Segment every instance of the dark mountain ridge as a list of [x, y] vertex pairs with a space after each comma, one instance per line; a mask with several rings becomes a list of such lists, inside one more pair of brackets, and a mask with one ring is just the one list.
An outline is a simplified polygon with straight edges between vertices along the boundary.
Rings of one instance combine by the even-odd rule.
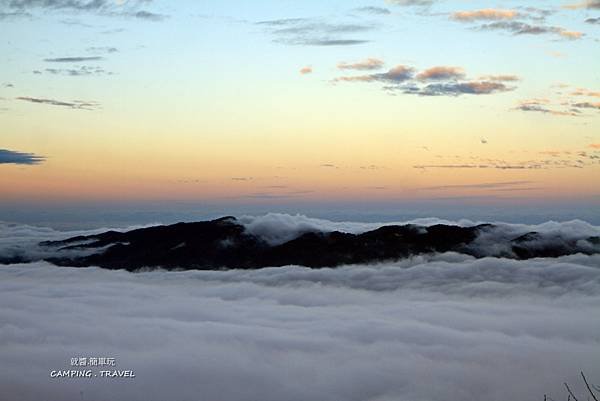
[[[41, 242], [41, 246], [47, 249], [55, 249], [58, 255], [70, 255], [45, 258], [56, 265], [77, 267], [96, 266], [109, 269], [123, 269], [134, 271], [143, 268], [188, 269], [221, 269], [225, 268], [252, 269], [289, 265], [300, 265], [314, 268], [331, 267], [348, 264], [372, 263], [396, 260], [414, 255], [452, 251], [468, 254], [476, 257], [497, 256], [525, 259], [540, 257], [555, 257], [579, 252], [594, 253], [578, 246], [574, 240], [544, 241], [544, 236], [534, 232], [518, 236], [503, 244], [507, 250], [500, 255], [489, 255], [476, 244], [480, 234], [496, 229], [494, 225], [488, 224], [466, 227], [439, 224], [427, 227], [408, 224], [387, 226], [359, 234], [332, 232], [307, 232], [282, 244], [272, 245], [260, 237], [250, 233], [233, 217], [224, 217], [217, 220], [143, 228], [125, 232], [110, 231], [96, 235], [74, 237], [65, 240]], [[586, 239], [591, 245], [599, 243], [598, 238]]]

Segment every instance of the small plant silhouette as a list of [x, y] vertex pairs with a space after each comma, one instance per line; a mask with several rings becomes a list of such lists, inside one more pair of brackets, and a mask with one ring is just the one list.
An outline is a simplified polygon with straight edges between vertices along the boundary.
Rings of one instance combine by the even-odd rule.
[[[590, 401], [592, 399], [595, 401], [599, 401], [594, 391], [599, 392], [600, 394], [600, 386], [590, 385], [583, 371], [580, 372], [580, 373], [584, 383], [589, 393], [587, 400]], [[564, 385], [567, 391], [568, 395], [567, 401], [580, 401], [574, 394], [569, 385], [565, 381]], [[544, 401], [554, 401], [553, 399], [544, 394]], [[591, 399], [590, 398], [591, 395]]]

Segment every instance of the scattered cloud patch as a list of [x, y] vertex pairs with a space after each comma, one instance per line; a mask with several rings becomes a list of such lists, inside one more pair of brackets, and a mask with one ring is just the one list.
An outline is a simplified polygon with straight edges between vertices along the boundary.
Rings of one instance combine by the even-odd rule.
[[31, 14], [23, 11], [0, 11], [0, 21], [3, 20], [9, 20], [19, 18], [27, 17], [31, 17]]
[[76, 26], [86, 28], [93, 28], [94, 26], [95, 25], [88, 24], [80, 21], [80, 20], [72, 18], [66, 18], [59, 21], [63, 24], [71, 26]]
[[119, 52], [117, 51], [119, 50], [115, 47], [105, 46], [97, 46], [93, 47], [89, 47], [85, 50], [90, 53], [97, 53], [95, 54], [102, 53], [106, 53], [106, 54]]
[[573, 10], [578, 9], [600, 9], [600, 0], [585, 0], [580, 2], [571, 4], [564, 6], [564, 8]]
[[360, 7], [355, 9], [355, 11], [373, 15], [388, 15], [392, 13], [389, 9], [382, 7], [371, 6], [367, 6], [365, 7]]
[[498, 82], [515, 82], [520, 81], [519, 77], [515, 75], [487, 75], [479, 77], [479, 80]]
[[32, 153], [28, 153], [13, 151], [5, 149], [0, 149], [0, 164], [7, 164], [30, 165], [36, 165], [43, 162], [47, 159], [43, 156], [36, 155]]
[[378, 165], [371, 164], [371, 165], [362, 166], [358, 167], [362, 170], [379, 170], [384, 169], [387, 167]]
[[45, 69], [46, 72], [55, 75], [61, 75], [77, 77], [82, 76], [93, 76], [108, 75], [112, 75], [112, 73], [107, 71], [102, 68], [98, 67], [86, 66], [82, 66], [78, 68], [64, 69], [59, 69], [49, 68]]
[[531, 6], [520, 6], [516, 9], [520, 10], [522, 15], [527, 18], [531, 20], [543, 21], [549, 16], [556, 13], [555, 9], [544, 8], [540, 8]]
[[581, 102], [577, 103], [573, 103], [572, 106], [572, 107], [579, 108], [583, 108], [600, 110], [600, 102]]
[[452, 80], [465, 79], [465, 73], [463, 69], [459, 67], [445, 66], [437, 66], [428, 69], [417, 74], [416, 78], [421, 81], [435, 81]]
[[507, 85], [503, 82], [512, 82], [518, 79], [515, 75], [485, 75], [486, 79], [474, 80], [467, 79], [464, 69], [456, 66], [435, 66], [417, 73], [415, 68], [404, 65], [399, 65], [384, 73], [375, 73], [364, 75], [356, 75], [335, 77], [331, 82], [378, 82], [387, 84], [381, 89], [393, 93], [398, 92], [423, 96], [459, 96], [464, 94], [477, 95], [490, 94], [510, 91], [516, 88]]
[[309, 66], [304, 66], [306, 67], [302, 67], [299, 71], [301, 75], [305, 75], [313, 73], [313, 67]]
[[158, 22], [168, 18], [168, 16], [143, 10], [138, 11], [125, 13], [121, 15], [133, 17], [138, 19]]
[[581, 112], [576, 109], [561, 110], [553, 109], [548, 107], [548, 102], [537, 100], [539, 99], [533, 99], [529, 100], [525, 100], [521, 102], [516, 106], [516, 110], [527, 112], [536, 112], [553, 115], [560, 116], [580, 116]]
[[365, 75], [353, 76], [346, 76], [338, 77], [333, 80], [335, 82], [375, 82], [398, 83], [407, 81], [413, 78], [414, 73], [414, 69], [411, 67], [403, 65], [399, 65], [384, 73], [377, 73]]
[[367, 59], [355, 62], [342, 62], [338, 63], [337, 68], [341, 70], [375, 70], [379, 69], [383, 67], [384, 63], [383, 61], [377, 58], [367, 58]]
[[590, 89], [582, 88], [578, 88], [569, 94], [573, 96], [597, 97], [599, 97], [600, 99], [600, 91], [588, 90]]
[[515, 10], [501, 9], [478, 9], [480, 10], [466, 11], [459, 11], [452, 14], [451, 17], [452, 19], [463, 22], [467, 22], [483, 20], [511, 20], [516, 18], [520, 16], [519, 12]]

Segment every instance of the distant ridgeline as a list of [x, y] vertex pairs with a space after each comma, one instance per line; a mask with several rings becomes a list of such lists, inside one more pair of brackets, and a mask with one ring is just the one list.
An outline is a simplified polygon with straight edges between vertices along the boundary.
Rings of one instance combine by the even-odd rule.
[[[110, 269], [125, 269], [131, 271], [143, 268], [184, 269], [200, 269], [207, 270], [227, 268], [252, 269], [290, 265], [298, 265], [316, 268], [355, 264], [385, 262], [423, 254], [447, 252], [456, 252], [471, 255], [476, 258], [497, 257], [524, 259], [543, 257], [556, 257], [579, 253], [589, 254], [600, 253], [600, 238], [596, 236], [590, 237], [571, 237], [533, 232], [511, 236], [496, 225], [486, 224], [469, 227], [439, 224], [427, 227], [409, 224], [384, 226], [374, 230], [358, 234], [314, 231], [301, 233], [295, 238], [279, 244], [270, 243], [260, 236], [250, 233], [235, 217], [225, 217], [218, 220], [143, 228], [125, 232], [110, 231], [96, 235], [74, 237], [59, 241], [47, 241], [39, 244], [48, 256], [39, 258], [57, 265], [78, 267], [95, 266]], [[0, 261], [4, 263], [15, 263], [15, 261]]]

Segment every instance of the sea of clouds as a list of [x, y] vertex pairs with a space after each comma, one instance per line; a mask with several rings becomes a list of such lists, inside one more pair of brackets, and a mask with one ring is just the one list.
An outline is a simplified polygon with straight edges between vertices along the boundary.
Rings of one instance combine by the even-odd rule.
[[[522, 261], [490, 257], [477, 259], [456, 253], [419, 256], [391, 263], [312, 269], [296, 266], [255, 270], [165, 272], [160, 270], [132, 273], [91, 268], [82, 269], [58, 267], [42, 262], [0, 266], [0, 399], [13, 401], [62, 400], [162, 401], [166, 400], [357, 401], [468, 401], [543, 400], [544, 393], [557, 400], [566, 399], [563, 382], [569, 382], [574, 391], [586, 399], [579, 373], [583, 369], [592, 383], [600, 385], [600, 254]], [[274, 239], [315, 229], [359, 232], [378, 227], [359, 223], [337, 223], [298, 217], [303, 225], [293, 225], [294, 216], [268, 215], [261, 218], [244, 217], [246, 228]], [[115, 357], [117, 369], [134, 370], [136, 379], [80, 378], [50, 378], [51, 370], [69, 369], [72, 357]], [[74, 235], [36, 227], [0, 226], [0, 252], [29, 252], [39, 240], [63, 238]], [[534, 231], [556, 232], [572, 236], [593, 234], [598, 228], [578, 222], [541, 224]], [[531, 226], [506, 225], [507, 232], [531, 231]], [[272, 223], [279, 218], [291, 222], [286, 226]]]

